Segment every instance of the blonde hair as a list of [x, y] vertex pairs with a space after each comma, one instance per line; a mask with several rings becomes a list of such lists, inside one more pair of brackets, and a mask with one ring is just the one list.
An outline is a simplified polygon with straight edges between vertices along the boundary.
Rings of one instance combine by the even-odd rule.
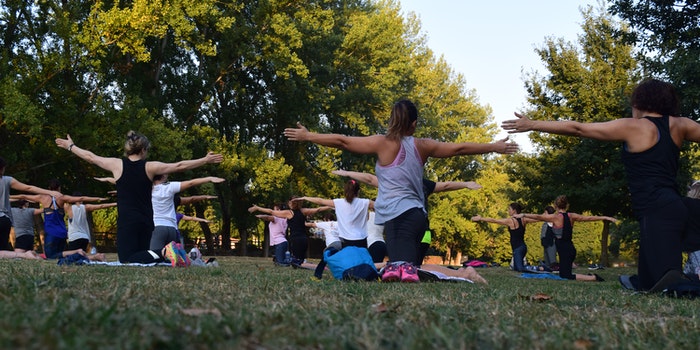
[[127, 139], [124, 148], [125, 152], [125, 156], [142, 153], [140, 152], [144, 151], [148, 151], [150, 147], [150, 142], [147, 137], [132, 130], [127, 133]]

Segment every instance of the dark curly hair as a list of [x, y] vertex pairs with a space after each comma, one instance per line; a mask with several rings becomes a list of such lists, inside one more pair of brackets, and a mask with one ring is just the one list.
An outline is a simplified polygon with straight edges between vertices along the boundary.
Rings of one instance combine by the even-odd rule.
[[631, 103], [632, 107], [642, 111], [657, 113], [663, 115], [676, 116], [680, 116], [680, 101], [673, 85], [656, 79], [645, 79], [635, 88], [631, 96]]

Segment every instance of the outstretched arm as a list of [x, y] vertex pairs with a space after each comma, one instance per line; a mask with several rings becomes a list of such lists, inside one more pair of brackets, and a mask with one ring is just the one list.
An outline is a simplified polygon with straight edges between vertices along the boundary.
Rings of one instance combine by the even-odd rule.
[[196, 195], [194, 196], [180, 197], [180, 205], [185, 205], [193, 203], [211, 199], [215, 199], [219, 197], [216, 196], [208, 195]]
[[493, 223], [508, 226], [510, 226], [511, 222], [511, 218], [499, 219], [491, 218], [487, 217], [483, 217], [479, 215], [476, 215], [471, 218], [472, 221], [477, 222], [482, 222]]
[[108, 198], [102, 197], [80, 196], [73, 196], [65, 195], [61, 198], [64, 203], [89, 202], [97, 202], [105, 200]]
[[501, 123], [502, 128], [510, 133], [516, 133], [530, 131], [538, 131], [562, 135], [582, 137], [605, 141], [628, 141], [641, 133], [642, 123], [648, 123], [647, 121], [631, 118], [623, 118], [605, 122], [583, 123], [575, 121], [552, 121], [532, 120], [523, 114], [513, 113], [518, 119], [507, 120]]
[[334, 209], [334, 207], [330, 206], [320, 206], [322, 207], [312, 208], [303, 208], [301, 209], [303, 214], [307, 216], [314, 215], [322, 211], [324, 211]]
[[[19, 181], [14, 178], [11, 179], [10, 186], [11, 188], [18, 191], [25, 192], [33, 193], [37, 195], [48, 195], [54, 197], [59, 198], [63, 196], [63, 194], [57, 191], [48, 190], [36, 186], [30, 185], [25, 184]], [[19, 198], [24, 199], [30, 201], [37, 202], [41, 201], [38, 199], [34, 200], [25, 198]], [[38, 197], [31, 197], [34, 198], [40, 198]]]
[[340, 176], [350, 177], [350, 178], [360, 182], [374, 187], [378, 187], [378, 181], [376, 176], [372, 174], [360, 172], [351, 171], [343, 170], [335, 170], [330, 173]]
[[180, 185], [180, 191], [183, 191], [189, 188], [207, 183], [221, 183], [226, 180], [225, 179], [218, 177], [214, 177], [210, 176], [210, 177], [199, 178], [193, 179], [186, 181], [181, 182]]
[[82, 159], [90, 163], [98, 166], [105, 170], [112, 172], [114, 178], [119, 178], [121, 175], [121, 160], [117, 158], [99, 156], [88, 150], [83, 149], [75, 145], [69, 134], [66, 139], [56, 138], [55, 142], [59, 147], [63, 148], [76, 155]]
[[437, 182], [435, 188], [433, 192], [435, 193], [440, 192], [450, 191], [464, 189], [470, 189], [474, 190], [483, 188], [477, 183], [472, 181], [462, 182], [452, 181], [447, 182]]
[[[327, 206], [334, 208], [334, 204], [333, 200], [329, 199], [325, 199], [317, 197], [307, 197], [303, 196], [305, 197], [299, 197], [292, 200], [297, 201], [305, 200], [318, 205]], [[304, 209], [308, 209], [310, 208], [306, 208]]]
[[285, 128], [284, 135], [291, 141], [305, 141], [315, 143], [321, 145], [345, 150], [356, 153], [365, 154], [374, 154], [378, 152], [379, 147], [385, 136], [378, 135], [359, 137], [349, 136], [338, 134], [322, 134], [311, 132], [305, 127], [301, 123], [297, 123], [296, 128]]
[[503, 139], [492, 143], [483, 143], [467, 142], [457, 143], [441, 142], [425, 138], [418, 140], [419, 149], [423, 158], [427, 160], [427, 157], [444, 158], [463, 155], [471, 155], [491, 153], [512, 154], [518, 152], [519, 146], [515, 143], [509, 142], [507, 137]]
[[570, 212], [569, 215], [572, 221], [608, 221], [613, 223], [617, 223], [618, 220], [616, 218], [607, 216], [588, 216]]
[[117, 203], [105, 203], [101, 204], [85, 204], [85, 207], [86, 211], [91, 211], [109, 208], [112, 207], [116, 207], [117, 205]]
[[94, 179], [101, 182], [105, 182], [113, 184], [116, 184], [116, 179], [113, 177], [93, 177], [93, 179]]
[[527, 220], [527, 222], [543, 221], [544, 222], [551, 222], [558, 226], [562, 225], [562, 218], [561, 214], [555, 212], [551, 214], [538, 214], [524, 213], [516, 214], [515, 217], [522, 218], [523, 220]]
[[206, 223], [210, 223], [211, 221], [206, 219], [193, 216], [191, 216], [183, 215], [181, 219], [181, 220], [188, 221], [201, 222]]
[[272, 215], [276, 217], [287, 219], [291, 219], [293, 216], [293, 212], [290, 210], [275, 210], [258, 206], [259, 205], [254, 205], [250, 207], [249, 206], [248, 211], [249, 213], [260, 212], [268, 215]]
[[34, 203], [41, 203], [42, 195], [38, 194], [34, 195], [30, 194], [18, 194], [14, 195], [11, 195], [11, 200], [23, 200]]
[[223, 155], [210, 152], [207, 155], [201, 158], [181, 161], [176, 163], [166, 163], [155, 161], [150, 161], [146, 163], [146, 171], [151, 180], [155, 175], [162, 174], [167, 174], [189, 170], [208, 164], [220, 163], [223, 159]]
[[258, 218], [265, 221], [270, 221], [268, 222], [274, 221], [275, 216], [262, 214], [257, 214], [259, 215], [254, 215]]

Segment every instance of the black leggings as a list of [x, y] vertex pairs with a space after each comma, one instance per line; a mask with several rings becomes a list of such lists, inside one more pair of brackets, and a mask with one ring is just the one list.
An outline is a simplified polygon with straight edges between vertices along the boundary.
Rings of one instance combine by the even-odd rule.
[[160, 256], [160, 252], [154, 252], [149, 249], [153, 227], [153, 225], [133, 223], [135, 224], [117, 226], [117, 248], [119, 261], [122, 263], [137, 263], [148, 264], [162, 261], [162, 257]]
[[413, 208], [406, 211], [397, 217], [385, 223], [385, 231], [388, 257], [390, 262], [403, 261], [410, 262], [417, 266], [421, 265], [422, 261], [420, 261], [421, 253], [420, 243], [425, 233], [426, 225], [426, 218], [425, 214], [421, 208]]
[[306, 259], [307, 255], [308, 245], [308, 238], [305, 236], [300, 236], [292, 237], [288, 238], [290, 248], [290, 252], [293, 257], [297, 259], [302, 260]]
[[559, 276], [566, 279], [575, 280], [576, 278], [575, 274], [572, 273], [572, 266], [574, 261], [576, 257], [577, 252], [574, 245], [572, 241], [565, 241], [561, 239], [556, 239], [555, 243], [557, 250], [559, 256], [560, 264]]
[[12, 250], [10, 246], [9, 239], [11, 229], [12, 225], [10, 218], [6, 216], [2, 216], [0, 219], [0, 250]]

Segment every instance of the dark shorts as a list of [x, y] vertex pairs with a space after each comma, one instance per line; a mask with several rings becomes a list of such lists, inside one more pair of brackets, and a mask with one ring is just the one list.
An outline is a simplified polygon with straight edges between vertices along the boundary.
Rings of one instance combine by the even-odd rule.
[[89, 243], [89, 240], [84, 238], [80, 238], [82, 239], [78, 239], [71, 241], [69, 241], [67, 246], [65, 250], [69, 251], [72, 250], [82, 249], [82, 250], [87, 252], [87, 247]]
[[34, 242], [35, 236], [30, 234], [27, 234], [16, 237], [15, 241], [15, 245], [14, 248], [17, 249], [28, 250], [26, 251], [34, 250]]

